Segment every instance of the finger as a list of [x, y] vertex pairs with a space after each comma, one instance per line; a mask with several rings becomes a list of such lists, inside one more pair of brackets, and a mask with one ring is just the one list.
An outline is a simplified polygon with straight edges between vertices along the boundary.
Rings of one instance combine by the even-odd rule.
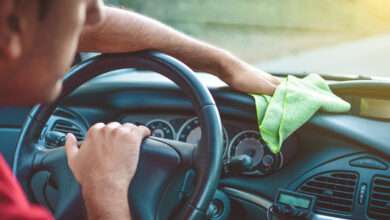
[[79, 150], [77, 143], [77, 139], [76, 138], [73, 134], [69, 133], [66, 135], [66, 139], [65, 148], [68, 159], [68, 161], [73, 159], [77, 154]]
[[273, 95], [275, 90], [276, 90], [276, 85], [275, 85], [271, 83], [267, 82], [268, 83], [263, 83], [265, 84], [261, 86], [263, 87], [259, 89], [259, 92], [265, 94], [269, 95]]
[[107, 124], [104, 128], [104, 136], [106, 139], [107, 140], [112, 138], [112, 136], [110, 135], [116, 134], [121, 126], [121, 124], [117, 122], [111, 122]]
[[105, 127], [114, 128], [121, 126], [122, 125], [118, 122], [114, 121], [115, 122], [111, 122], [106, 125], [107, 126]]
[[275, 84], [277, 87], [281, 82], [282, 81], [278, 78], [274, 76], [272, 76], [271, 80], [273, 84]]
[[106, 126], [106, 124], [102, 122], [98, 122], [100, 123], [96, 123], [90, 128], [94, 129], [93, 128], [99, 129], [102, 128]]
[[129, 129], [130, 130], [136, 129], [137, 127], [137, 126], [131, 123], [124, 123], [122, 126]]
[[247, 88], [245, 89], [250, 90], [245, 92], [249, 92], [261, 94], [272, 95], [277, 86], [271, 82], [261, 77], [255, 79], [258, 81], [253, 81], [256, 83], [252, 84], [253, 88]]
[[91, 127], [89, 128], [87, 136], [90, 137], [91, 137], [95, 134], [97, 133], [106, 126], [104, 123], [97, 123], [95, 124]]
[[115, 129], [120, 127], [122, 125], [118, 122], [111, 122], [107, 124], [104, 128], [107, 134], [107, 131], [111, 131], [115, 130]]
[[259, 70], [259, 71], [261, 75], [259, 76], [264, 77], [264, 80], [266, 80], [272, 84], [275, 85], [279, 85], [280, 83], [280, 79], [274, 76], [269, 73], [265, 72], [261, 70]]
[[142, 126], [137, 126], [137, 128], [139, 132], [142, 136], [143, 138], [147, 137], [151, 135], [151, 133], [150, 129], [146, 127], [141, 125]]

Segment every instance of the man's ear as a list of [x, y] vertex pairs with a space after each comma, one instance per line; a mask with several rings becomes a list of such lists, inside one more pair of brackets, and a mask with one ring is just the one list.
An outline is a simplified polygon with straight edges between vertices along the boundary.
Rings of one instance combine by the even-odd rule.
[[14, 30], [15, 21], [12, 16], [14, 8], [14, 0], [0, 0], [0, 56], [4, 59], [15, 59], [20, 57], [22, 45], [21, 44], [20, 33]]

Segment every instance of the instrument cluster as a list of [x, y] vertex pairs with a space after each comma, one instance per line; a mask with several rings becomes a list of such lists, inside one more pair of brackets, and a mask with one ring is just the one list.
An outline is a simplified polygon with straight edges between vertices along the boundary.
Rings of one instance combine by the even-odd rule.
[[[262, 139], [254, 125], [249, 126], [242, 123], [228, 121], [223, 123], [224, 127], [223, 130], [224, 146], [225, 150], [224, 155], [225, 173], [235, 173], [247, 175], [265, 175], [273, 172], [283, 167], [286, 162], [286, 156], [284, 151], [278, 154], [273, 154]], [[143, 124], [151, 130], [152, 136], [185, 142], [193, 144], [198, 144], [202, 136], [202, 132], [199, 123], [198, 117], [168, 117], [164, 116], [158, 117], [143, 117], [127, 116], [120, 121], [125, 122], [130, 122], [139, 124]], [[288, 152], [291, 152], [291, 146], [290, 148]]]

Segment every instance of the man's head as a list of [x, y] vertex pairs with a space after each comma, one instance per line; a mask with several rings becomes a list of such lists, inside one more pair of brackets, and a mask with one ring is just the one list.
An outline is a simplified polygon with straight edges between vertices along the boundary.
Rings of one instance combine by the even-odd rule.
[[71, 64], [77, 49], [79, 37], [82, 30], [85, 25], [94, 25], [100, 22], [103, 16], [103, 0], [0, 0], [0, 105], [26, 105], [50, 101], [57, 97], [60, 92], [63, 74], [67, 71]]

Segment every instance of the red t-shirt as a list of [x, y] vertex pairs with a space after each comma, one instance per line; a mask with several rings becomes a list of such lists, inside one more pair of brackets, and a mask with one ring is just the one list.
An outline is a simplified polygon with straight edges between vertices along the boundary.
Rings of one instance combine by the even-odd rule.
[[0, 155], [0, 219], [3, 220], [52, 220], [53, 218], [51, 214], [45, 209], [41, 207], [31, 204], [27, 199], [15, 176], [13, 175], [11, 170], [1, 154]]

